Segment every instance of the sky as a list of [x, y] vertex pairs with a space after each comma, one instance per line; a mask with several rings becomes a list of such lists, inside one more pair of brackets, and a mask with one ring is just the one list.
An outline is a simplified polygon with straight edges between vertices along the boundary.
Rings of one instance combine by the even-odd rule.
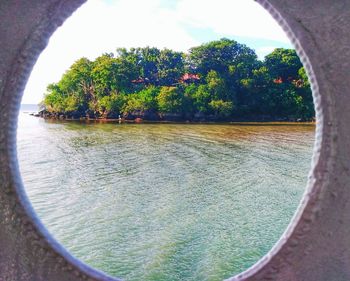
[[82, 5], [52, 36], [47, 47], [41, 54], [33, 69], [25, 90], [22, 101], [23, 104], [38, 104], [43, 98], [48, 84], [58, 82], [66, 70], [79, 58], [86, 57], [92, 60], [104, 53], [115, 52], [118, 47], [144, 47], [149, 46], [187, 52], [189, 48], [214, 40], [218, 40], [223, 37], [235, 40], [255, 50], [260, 60], [276, 48], [293, 48], [290, 41], [274, 19], [270, 16], [266, 10], [253, 0], [112, 0], [88, 0], [86, 4]]

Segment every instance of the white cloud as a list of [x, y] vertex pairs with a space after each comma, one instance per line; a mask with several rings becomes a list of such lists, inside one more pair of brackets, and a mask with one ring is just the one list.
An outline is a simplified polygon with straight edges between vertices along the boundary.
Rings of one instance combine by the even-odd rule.
[[282, 29], [266, 10], [263, 9], [259, 4], [252, 0], [217, 0], [213, 1], [209, 0], [180, 0], [177, 7], [178, 12], [177, 14], [181, 15], [184, 21], [194, 26], [212, 28], [215, 32], [235, 36], [242, 36], [266, 39], [274, 40], [288, 43], [289, 40]]
[[158, 0], [141, 1], [137, 0], [125, 0], [117, 1], [111, 5], [99, 0], [90, 0], [77, 11], [66, 21], [62, 27], [57, 30], [51, 38], [48, 46], [41, 55], [34, 68], [30, 78], [26, 87], [22, 103], [36, 103], [40, 101], [48, 83], [57, 82], [61, 76], [69, 67], [74, 61], [83, 56], [93, 59], [105, 52], [114, 52], [117, 47], [132, 47], [155, 46], [161, 48], [167, 47], [172, 49], [184, 51], [198, 43], [177, 23], [173, 13], [161, 8]]
[[184, 51], [201, 43], [196, 41], [190, 34], [188, 29], [197, 27], [202, 28], [208, 28], [219, 34], [254, 37], [277, 40], [283, 42], [288, 40], [276, 23], [266, 11], [253, 1], [247, 0], [179, 0], [172, 11], [164, 6], [165, 0], [114, 0], [116, 1], [90, 0], [76, 11], [51, 38], [48, 46], [41, 55], [34, 68], [24, 94], [22, 103], [37, 103], [42, 99], [42, 95], [45, 91], [47, 84], [58, 81], [63, 73], [74, 61], [83, 56], [93, 59], [105, 52], [114, 52], [117, 47], [135, 47], [154, 46], [160, 48], [166, 47], [171, 49]]

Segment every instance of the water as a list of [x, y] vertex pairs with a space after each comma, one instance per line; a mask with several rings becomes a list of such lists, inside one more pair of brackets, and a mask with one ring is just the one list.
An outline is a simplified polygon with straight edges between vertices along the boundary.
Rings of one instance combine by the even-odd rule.
[[206, 281], [223, 280], [248, 268], [270, 249], [282, 234], [296, 210], [305, 188], [311, 157], [314, 138], [314, 126], [264, 126], [141, 124], [87, 124], [50, 122], [21, 113], [19, 118], [18, 145], [20, 167], [26, 190], [36, 212], [53, 236], [75, 256], [92, 266], [128, 281], [144, 280], [171, 281], [177, 280]]

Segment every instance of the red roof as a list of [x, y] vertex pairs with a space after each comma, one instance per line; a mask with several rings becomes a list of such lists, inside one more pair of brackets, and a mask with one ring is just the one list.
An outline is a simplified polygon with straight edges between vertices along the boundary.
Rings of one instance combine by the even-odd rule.
[[273, 80], [273, 81], [275, 84], [279, 84], [283, 83], [283, 81], [281, 77], [278, 78]]
[[185, 73], [180, 79], [181, 81], [194, 80], [198, 80], [200, 79], [199, 75], [195, 74]]

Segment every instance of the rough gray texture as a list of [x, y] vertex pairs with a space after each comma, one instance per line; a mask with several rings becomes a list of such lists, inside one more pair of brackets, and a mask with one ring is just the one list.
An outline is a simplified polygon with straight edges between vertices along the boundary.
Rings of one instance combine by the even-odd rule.
[[[347, 122], [350, 118], [350, 95], [349, 91], [350, 73], [350, 1], [341, 0], [258, 0], [276, 19], [284, 28], [292, 39], [307, 69], [313, 85], [313, 90], [317, 112], [317, 136], [312, 167], [307, 190], [302, 203], [291, 224], [275, 247], [251, 269], [229, 280], [338, 281], [350, 281], [350, 194], [347, 189], [350, 181], [350, 127]], [[24, 192], [17, 164], [15, 135], [18, 110], [21, 96], [31, 69], [40, 53], [46, 45], [49, 37], [54, 31], [84, 0], [1, 0], [0, 5], [0, 36], [1, 40], [0, 59], [0, 247], [0, 281], [36, 280], [41, 281], [115, 280], [88, 267], [75, 259], [51, 238], [35, 215]]]

